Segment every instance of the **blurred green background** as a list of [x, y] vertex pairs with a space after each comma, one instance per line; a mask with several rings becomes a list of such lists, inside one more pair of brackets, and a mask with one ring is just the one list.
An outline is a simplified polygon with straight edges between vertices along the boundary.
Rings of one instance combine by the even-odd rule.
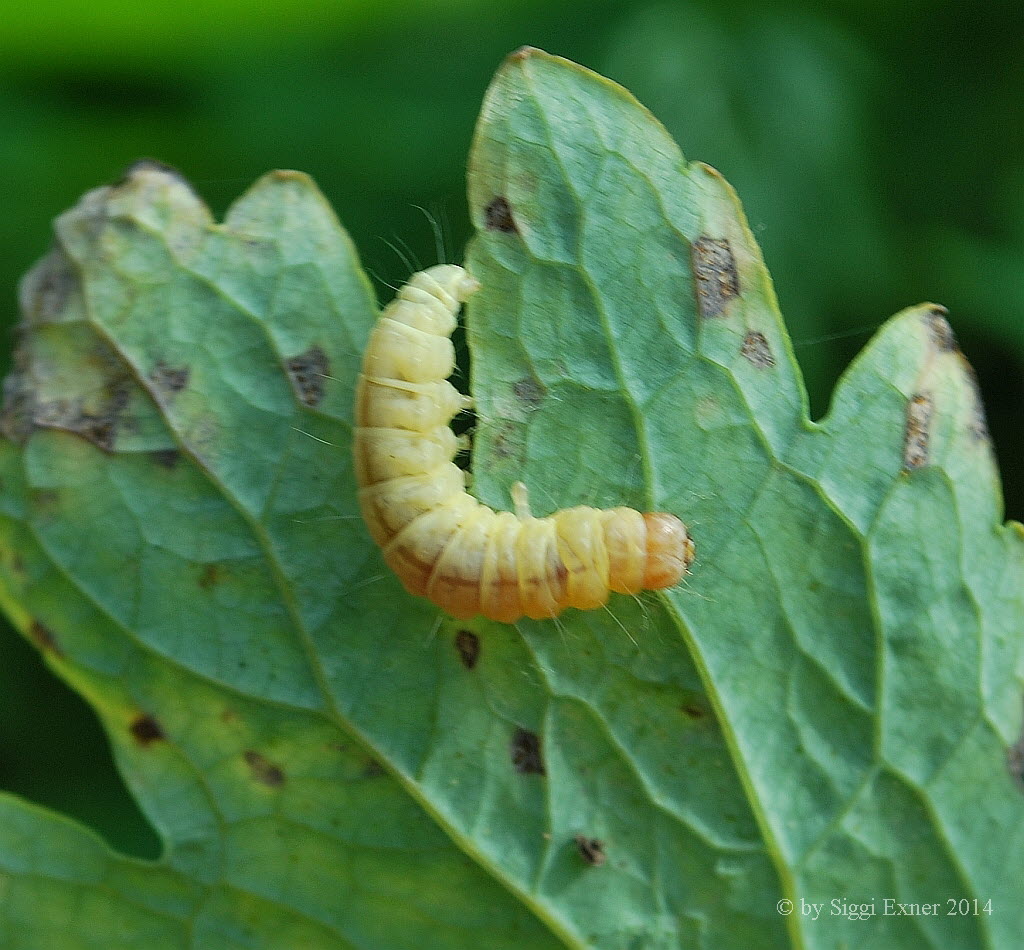
[[[475, 117], [491, 74], [509, 51], [527, 43], [576, 60], [624, 84], [666, 124], [688, 157], [716, 165], [736, 187], [767, 259], [808, 383], [814, 417], [822, 415], [836, 377], [881, 321], [904, 306], [927, 300], [943, 303], [980, 381], [1004, 478], [1008, 516], [1024, 517], [1024, 455], [1018, 433], [1024, 396], [1024, 11], [1019, 0], [970, 5], [946, 1], [748, 2], [494, 2], [490, 0], [331, 3], [151, 0], [144, 4], [55, 0], [44, 7], [0, 1], [0, 153], [5, 205], [0, 221], [0, 318], [15, 324], [17, 279], [49, 245], [51, 219], [88, 189], [113, 180], [137, 157], [154, 157], [180, 168], [218, 214], [264, 170], [295, 167], [313, 175], [347, 226], [374, 278], [397, 284], [410, 272], [390, 244], [407, 244], [418, 266], [436, 262], [434, 238], [420, 205], [440, 219], [450, 258], [457, 259], [469, 233], [462, 176]], [[5, 628], [0, 631], [0, 787], [78, 816], [119, 848], [141, 855], [156, 855], [158, 842], [123, 790], [92, 712], [44, 667], [34, 650]]]

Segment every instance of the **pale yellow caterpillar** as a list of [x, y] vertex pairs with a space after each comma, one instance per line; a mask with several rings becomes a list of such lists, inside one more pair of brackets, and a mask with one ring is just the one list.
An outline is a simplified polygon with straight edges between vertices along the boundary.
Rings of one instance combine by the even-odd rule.
[[386, 560], [411, 594], [427, 597], [457, 619], [482, 616], [510, 624], [524, 615], [536, 619], [554, 617], [567, 607], [589, 609], [605, 605], [610, 591], [629, 593], [675, 586], [693, 560], [694, 546], [683, 523], [674, 514], [642, 513], [629, 508], [599, 509], [576, 506], [539, 519], [530, 514], [523, 484], [513, 487], [516, 513], [496, 512], [466, 492], [464, 474], [453, 462], [459, 443], [448, 423], [468, 402], [447, 380], [456, 363], [451, 339], [459, 307], [480, 285], [461, 266], [440, 265], [414, 275], [381, 314], [368, 341], [356, 394], [354, 456], [361, 508], [369, 529]]

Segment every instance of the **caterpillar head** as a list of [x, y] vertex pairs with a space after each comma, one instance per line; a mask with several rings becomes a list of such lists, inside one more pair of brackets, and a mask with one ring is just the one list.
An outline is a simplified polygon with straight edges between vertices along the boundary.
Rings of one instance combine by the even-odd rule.
[[647, 589], [661, 589], [673, 587], [681, 580], [694, 558], [695, 548], [685, 526], [679, 518], [672, 514], [657, 512], [644, 514], [643, 518], [647, 529], [646, 544], [646, 560], [643, 587]]
[[432, 267], [427, 270], [415, 275], [410, 281], [410, 285], [418, 285], [429, 291], [432, 284], [438, 287], [460, 304], [465, 302], [469, 296], [481, 288], [479, 282], [474, 278], [463, 268], [457, 265], [442, 264]]

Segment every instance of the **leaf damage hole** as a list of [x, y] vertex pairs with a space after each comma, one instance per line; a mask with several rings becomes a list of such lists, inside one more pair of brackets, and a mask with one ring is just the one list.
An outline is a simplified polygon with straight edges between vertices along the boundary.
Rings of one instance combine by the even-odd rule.
[[935, 306], [924, 317], [933, 344], [940, 352], [959, 352], [959, 345], [953, 330], [947, 319], [948, 312], [945, 308]]
[[39, 649], [45, 653], [49, 653], [62, 658], [64, 654], [53, 631], [38, 620], [33, 620], [29, 628], [29, 636]]
[[133, 720], [129, 728], [132, 736], [138, 744], [144, 747], [166, 739], [166, 735], [159, 721], [152, 714], [141, 713]]
[[457, 632], [454, 643], [461, 662], [466, 669], [472, 670], [476, 667], [480, 653], [480, 643], [477, 635], [466, 629], [461, 629]]
[[512, 213], [509, 202], [502, 196], [496, 196], [487, 206], [485, 210], [485, 225], [488, 230], [496, 230], [503, 233], [512, 234], [517, 234], [519, 230]]
[[324, 380], [330, 375], [330, 362], [324, 350], [318, 345], [314, 345], [305, 351], [288, 359], [286, 365], [288, 373], [297, 396], [305, 405], [313, 407], [319, 404], [323, 399], [325, 390]]
[[728, 240], [701, 236], [691, 247], [692, 268], [696, 281], [696, 297], [699, 313], [705, 319], [724, 316], [728, 302], [739, 294], [739, 281], [735, 260]]
[[746, 334], [741, 347], [741, 353], [745, 359], [757, 368], [769, 368], [775, 366], [775, 359], [770, 346], [764, 334], [758, 331], [751, 331]]
[[577, 834], [574, 839], [577, 850], [583, 861], [592, 866], [598, 867], [606, 863], [607, 857], [604, 842], [600, 839], [591, 837], [581, 834]]
[[513, 735], [510, 747], [512, 764], [516, 772], [520, 774], [529, 774], [546, 775], [546, 770], [543, 758], [541, 740], [537, 734], [526, 729], [518, 728]]
[[934, 401], [928, 393], [918, 393], [907, 404], [904, 446], [904, 469], [911, 470], [919, 468], [928, 463], [931, 422], [934, 412]]
[[542, 403], [545, 395], [545, 388], [540, 382], [531, 376], [526, 376], [514, 383], [512, 389], [516, 398], [530, 409], [535, 409]]
[[154, 365], [150, 375], [150, 379], [153, 385], [164, 395], [173, 395], [182, 391], [187, 387], [190, 377], [190, 371], [188, 367], [171, 367], [161, 360]]
[[246, 750], [243, 755], [245, 762], [249, 767], [253, 778], [258, 782], [272, 788], [277, 788], [284, 784], [285, 775], [282, 769], [268, 760], [260, 753], [254, 750]]

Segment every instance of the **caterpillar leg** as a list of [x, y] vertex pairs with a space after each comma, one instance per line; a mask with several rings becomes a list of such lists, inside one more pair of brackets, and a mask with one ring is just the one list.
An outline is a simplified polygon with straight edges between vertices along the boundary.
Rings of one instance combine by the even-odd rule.
[[524, 521], [532, 519], [533, 517], [529, 502], [527, 486], [522, 482], [516, 482], [512, 487], [510, 493], [516, 515], [519, 520]]

